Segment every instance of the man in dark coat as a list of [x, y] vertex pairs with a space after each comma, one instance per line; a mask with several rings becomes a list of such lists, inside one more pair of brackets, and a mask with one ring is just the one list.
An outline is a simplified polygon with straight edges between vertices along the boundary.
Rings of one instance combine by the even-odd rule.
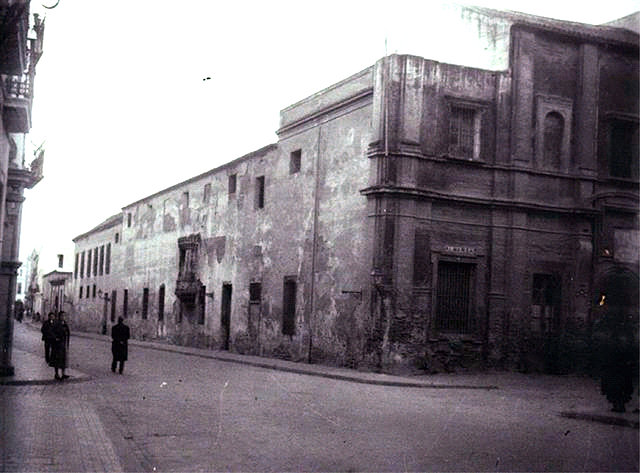
[[123, 323], [123, 317], [118, 317], [118, 323], [112, 327], [112, 352], [113, 358], [111, 366], [111, 370], [115, 373], [117, 364], [119, 363], [118, 371], [121, 375], [123, 372], [125, 362], [128, 358], [128, 340], [130, 337], [130, 330], [128, 326]]
[[53, 329], [55, 322], [55, 317], [53, 312], [48, 313], [48, 319], [43, 322], [41, 330], [42, 335], [42, 339], [44, 342], [45, 360], [48, 365], [53, 366], [52, 361], [52, 347], [54, 338]]
[[[61, 311], [58, 315], [58, 320], [53, 325], [52, 331], [53, 335], [52, 352], [52, 365], [55, 370], [55, 380], [63, 380], [70, 377], [64, 373], [68, 365], [68, 352], [70, 333], [69, 328], [64, 318], [64, 312]], [[61, 369], [61, 375], [57, 372]]]

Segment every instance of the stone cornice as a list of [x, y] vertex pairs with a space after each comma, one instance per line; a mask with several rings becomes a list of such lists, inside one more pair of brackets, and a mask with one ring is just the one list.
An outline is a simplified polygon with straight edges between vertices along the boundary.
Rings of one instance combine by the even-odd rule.
[[597, 216], [600, 212], [596, 209], [584, 207], [564, 207], [514, 200], [510, 200], [494, 198], [484, 198], [446, 194], [432, 190], [397, 186], [383, 185], [385, 186], [373, 186], [360, 190], [360, 193], [368, 197], [394, 197], [435, 200], [490, 207], [493, 208], [504, 208], [521, 210], [526, 211], [545, 212], [589, 216]]

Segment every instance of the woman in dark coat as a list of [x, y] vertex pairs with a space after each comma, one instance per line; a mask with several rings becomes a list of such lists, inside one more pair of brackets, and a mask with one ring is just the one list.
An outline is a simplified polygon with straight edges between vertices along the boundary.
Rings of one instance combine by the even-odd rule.
[[115, 372], [117, 364], [119, 363], [119, 373], [123, 374], [124, 364], [128, 357], [128, 340], [130, 337], [130, 331], [128, 326], [123, 323], [123, 318], [119, 316], [118, 323], [112, 327], [112, 352], [113, 358], [111, 366], [112, 372]]
[[[60, 312], [57, 319], [52, 328], [52, 365], [55, 370], [55, 379], [60, 380], [70, 377], [64, 373], [68, 365], [68, 352], [70, 333], [69, 328], [64, 318], [64, 312]], [[61, 371], [61, 375], [59, 375], [59, 370]]]

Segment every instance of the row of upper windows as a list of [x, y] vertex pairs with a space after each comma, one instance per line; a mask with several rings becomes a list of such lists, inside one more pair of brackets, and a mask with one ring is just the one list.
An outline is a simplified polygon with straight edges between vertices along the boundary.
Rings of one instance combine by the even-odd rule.
[[96, 276], [101, 276], [110, 273], [111, 247], [111, 243], [107, 243], [107, 244], [75, 254], [74, 279]]
[[[546, 169], [562, 169], [568, 166], [571, 125], [570, 121], [571, 109], [561, 102], [557, 109], [547, 106], [538, 120], [536, 142], [536, 159], [540, 167]], [[621, 118], [614, 118], [607, 121], [607, 172], [610, 177], [637, 179], [639, 164], [639, 129], [637, 120]], [[462, 105], [454, 103], [449, 106], [448, 141], [448, 155], [452, 157], [473, 160], [481, 160], [481, 138], [483, 107], [466, 104]]]
[[[255, 196], [254, 205], [255, 209], [262, 209], [265, 205], [265, 176], [257, 176], [254, 182]], [[299, 172], [301, 168], [302, 151], [298, 149], [290, 153], [289, 170], [289, 174], [295, 174]], [[228, 193], [229, 199], [236, 195], [237, 188], [237, 174], [230, 174], [228, 177]], [[203, 203], [209, 203], [211, 192], [211, 183], [204, 184], [203, 199]], [[189, 204], [189, 192], [185, 191], [182, 195], [182, 204], [188, 208]], [[132, 213], [128, 212], [126, 216], [127, 227], [130, 228], [132, 225]], [[116, 243], [118, 243], [118, 234], [116, 234]]]

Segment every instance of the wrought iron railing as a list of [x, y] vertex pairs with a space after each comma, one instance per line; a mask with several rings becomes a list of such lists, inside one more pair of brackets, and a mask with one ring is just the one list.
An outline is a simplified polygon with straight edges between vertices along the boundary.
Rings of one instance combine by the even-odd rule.
[[2, 80], [4, 89], [5, 97], [10, 98], [14, 98], [28, 100], [31, 98], [31, 80], [29, 75], [13, 76], [15, 75], [3, 75]]

